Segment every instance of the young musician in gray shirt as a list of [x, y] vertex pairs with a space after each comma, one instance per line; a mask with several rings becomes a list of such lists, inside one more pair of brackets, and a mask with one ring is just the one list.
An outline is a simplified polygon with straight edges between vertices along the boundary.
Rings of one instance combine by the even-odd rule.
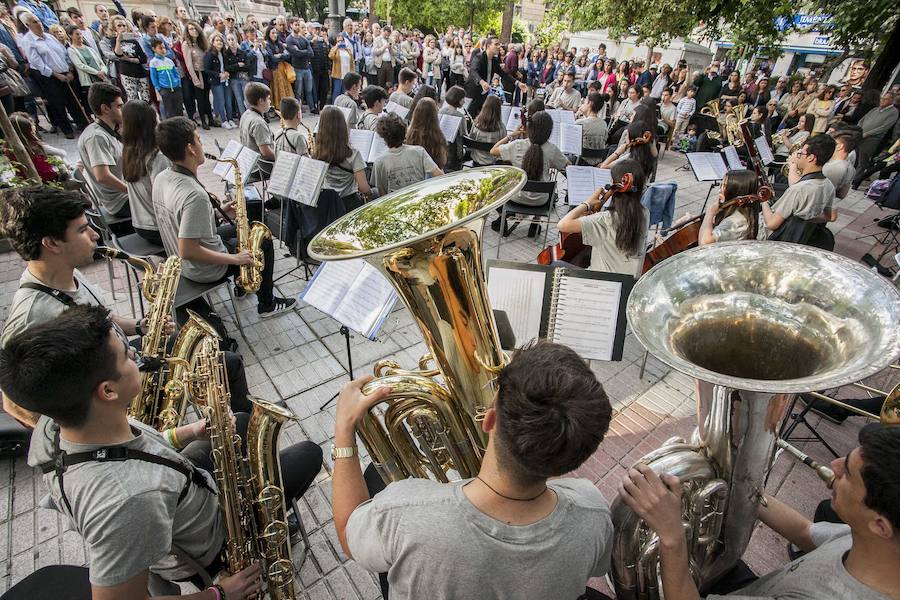
[[429, 174], [433, 177], [443, 175], [443, 172], [430, 157], [423, 147], [415, 145], [405, 145], [403, 142], [406, 136], [406, 126], [398, 116], [390, 113], [383, 116], [377, 123], [376, 134], [382, 137], [389, 148], [388, 152], [375, 161], [372, 171], [373, 186], [377, 188], [381, 196], [424, 180]]
[[434, 600], [471, 598], [574, 599], [583, 593], [588, 578], [601, 576], [608, 571], [613, 534], [608, 504], [590, 481], [562, 476], [578, 468], [596, 450], [608, 428], [612, 410], [602, 387], [583, 359], [566, 346], [543, 342], [520, 349], [498, 375], [498, 395], [481, 424], [489, 439], [477, 478], [449, 483], [414, 478], [392, 483], [370, 500], [356, 449], [356, 428], [367, 411], [391, 390], [382, 387], [365, 396], [361, 389], [372, 377], [361, 378], [346, 384], [339, 397], [336, 415], [332, 506], [338, 537], [345, 553], [369, 571], [387, 573], [391, 600], [426, 598]]
[[124, 104], [119, 88], [109, 83], [99, 82], [92, 85], [88, 93], [88, 101], [95, 116], [95, 121], [86, 127], [80, 136], [77, 143], [79, 157], [84, 167], [84, 173], [96, 194], [101, 207], [113, 215], [119, 217], [126, 217], [130, 215], [128, 200], [128, 190], [122, 174], [122, 144], [117, 129], [122, 123], [122, 108]]
[[350, 72], [343, 76], [343, 87], [345, 92], [333, 100], [335, 106], [351, 111], [347, 120], [349, 129], [355, 129], [359, 120], [359, 100], [361, 89], [361, 79], [360, 75], [354, 72]]

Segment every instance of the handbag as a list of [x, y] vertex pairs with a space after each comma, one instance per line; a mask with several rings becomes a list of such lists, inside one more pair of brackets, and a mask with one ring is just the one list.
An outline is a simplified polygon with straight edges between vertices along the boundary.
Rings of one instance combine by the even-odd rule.
[[273, 73], [271, 69], [265, 68], [262, 71], [262, 77], [267, 81], [272, 81], [273, 75]]

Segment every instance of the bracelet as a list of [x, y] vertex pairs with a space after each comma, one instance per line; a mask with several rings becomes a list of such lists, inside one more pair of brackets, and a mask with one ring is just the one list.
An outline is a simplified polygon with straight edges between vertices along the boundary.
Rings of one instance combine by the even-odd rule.
[[585, 207], [586, 213], [587, 215], [593, 214], [593, 211], [589, 202], [586, 201], [581, 204]]
[[225, 600], [226, 596], [224, 590], [221, 585], [217, 584], [213, 584], [206, 590], [212, 590], [216, 596], [216, 600]]
[[144, 319], [140, 319], [135, 322], [135, 334], [138, 335], [143, 336], [144, 334], [143, 328], [141, 324]]
[[169, 442], [172, 447], [176, 449], [181, 449], [181, 444], [177, 437], [176, 433], [175, 428], [169, 428], [164, 433], [165, 437]]

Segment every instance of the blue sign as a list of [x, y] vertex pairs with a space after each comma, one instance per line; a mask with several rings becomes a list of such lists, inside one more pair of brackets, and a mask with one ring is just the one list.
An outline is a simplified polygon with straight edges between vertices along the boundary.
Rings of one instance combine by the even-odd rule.
[[828, 29], [832, 26], [831, 15], [807, 15], [799, 14], [790, 18], [786, 17], [777, 17], [775, 20], [775, 26], [777, 30], [782, 32], [791, 28], [816, 30], [820, 31]]

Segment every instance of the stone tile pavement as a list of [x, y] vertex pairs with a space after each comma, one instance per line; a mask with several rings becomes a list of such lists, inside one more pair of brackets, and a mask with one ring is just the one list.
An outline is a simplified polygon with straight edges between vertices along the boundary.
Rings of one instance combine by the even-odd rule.
[[[285, 428], [281, 444], [308, 439], [322, 445], [327, 460], [317, 480], [301, 501], [301, 516], [310, 534], [312, 553], [299, 569], [300, 599], [373, 599], [381, 596], [374, 578], [342, 554], [334, 531], [330, 509], [331, 483], [330, 445], [333, 434], [335, 407], [327, 403], [347, 379], [347, 357], [338, 323], [310, 306], [300, 305], [296, 311], [262, 322], [256, 315], [255, 302], [245, 299], [236, 301], [247, 337], [240, 341], [252, 393], [268, 400], [284, 400], [300, 421]], [[643, 377], [639, 377], [643, 348], [629, 332], [622, 362], [592, 362], [591, 366], [607, 390], [617, 412], [608, 435], [597, 452], [575, 474], [593, 481], [611, 502], [617, 484], [629, 465], [673, 435], [688, 436], [694, 426], [693, 381], [650, 356]], [[46, 491], [40, 478], [22, 460], [0, 459], [0, 593], [41, 566], [59, 563], [81, 565], [87, 561], [82, 539], [57, 512], [37, 506]], [[404, 365], [414, 365], [426, 350], [419, 332], [406, 308], [397, 308], [388, 318], [376, 342], [354, 334], [351, 341], [355, 375], [370, 373], [375, 360], [391, 356]], [[809, 515], [826, 492], [812, 472], [783, 457], [777, 461], [769, 481], [769, 490]], [[857, 259], [873, 246], [872, 240], [856, 241], [879, 212], [858, 192], [837, 203], [842, 217], [830, 226], [838, 238], [838, 250]], [[660, 160], [658, 181], [674, 180], [679, 184], [676, 215], [699, 212], [710, 189], [683, 169], [684, 157], [671, 151]], [[758, 527], [746, 556], [756, 572], [764, 572], [786, 561], [783, 541], [764, 526]], [[90, 279], [116, 295], [107, 299], [119, 314], [131, 313], [122, 266], [115, 266], [116, 277], [111, 283], [105, 265], [98, 263], [84, 270]], [[24, 264], [13, 252], [0, 254], [0, 320], [4, 320]], [[276, 247], [276, 286], [282, 295], [296, 296], [306, 284], [301, 271], [292, 270], [295, 262]], [[540, 248], [520, 227], [501, 247], [502, 259], [531, 262]], [[853, 418], [840, 428], [825, 421], [820, 428], [841, 453], [852, 447], [861, 419]], [[238, 133], [218, 129], [201, 133], [208, 152], [216, 152], [214, 140], [224, 145]], [[237, 337], [232, 309], [224, 292], [215, 300], [221, 313]], [[200, 177], [211, 190], [222, 193], [223, 184], [211, 173], [211, 165], [204, 165]], [[498, 235], [485, 228], [485, 256], [494, 257]], [[71, 158], [77, 156], [73, 142], [49, 135], [48, 142], [68, 150]], [[806, 444], [808, 452], [820, 459], [827, 459], [822, 446]], [[591, 583], [603, 590], [606, 584], [598, 580]]]

